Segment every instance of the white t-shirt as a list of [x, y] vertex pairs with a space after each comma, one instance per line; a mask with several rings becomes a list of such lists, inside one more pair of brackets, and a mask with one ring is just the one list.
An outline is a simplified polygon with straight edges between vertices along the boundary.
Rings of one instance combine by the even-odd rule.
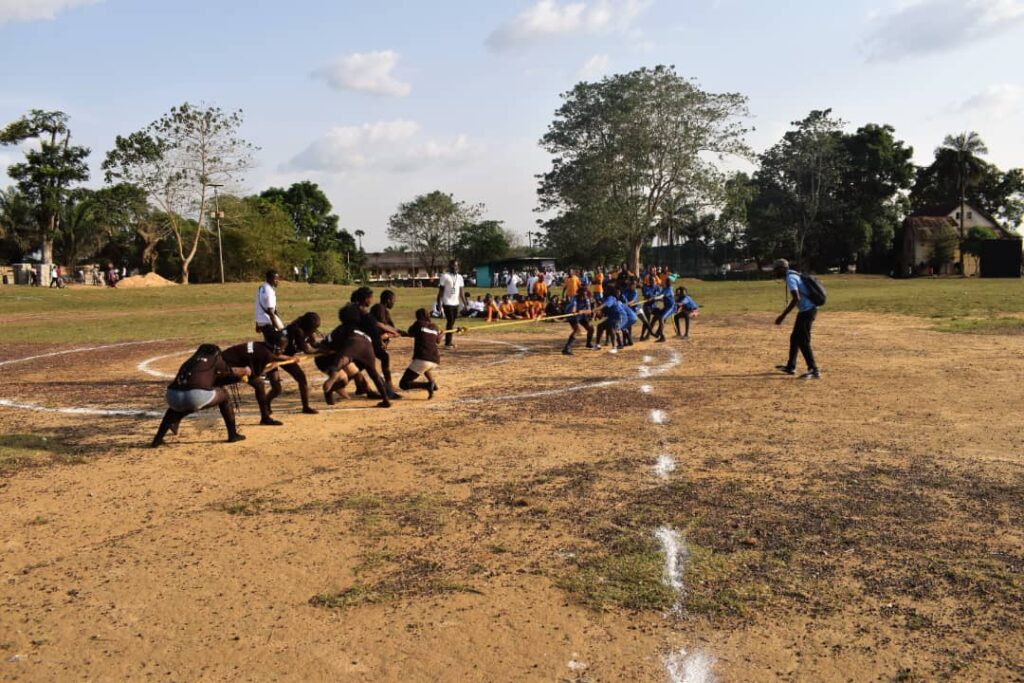
[[551, 271], [545, 272], [544, 280], [546, 285], [550, 288], [554, 280], [554, 275]]
[[517, 286], [522, 282], [520, 278], [517, 274], [513, 273], [510, 277], [507, 288], [507, 294], [512, 295], [518, 294]]
[[268, 310], [273, 310], [277, 307], [275, 289], [269, 283], [265, 282], [260, 285], [258, 290], [255, 305], [255, 321], [257, 326], [269, 325], [273, 325], [275, 321], [265, 312]]
[[538, 276], [530, 276], [527, 281], [527, 294], [533, 294], [535, 286], [538, 281]]
[[441, 275], [439, 279], [439, 287], [442, 288], [442, 305], [449, 306], [457, 306], [461, 305], [460, 294], [465, 285], [463, 278], [460, 274], [454, 274], [446, 272]]

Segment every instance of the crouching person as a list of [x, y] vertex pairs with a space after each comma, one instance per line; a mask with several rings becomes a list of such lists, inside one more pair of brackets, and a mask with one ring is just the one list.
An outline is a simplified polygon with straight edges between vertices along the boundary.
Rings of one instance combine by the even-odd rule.
[[[422, 308], [416, 311], [416, 320], [408, 331], [408, 335], [414, 339], [413, 359], [400, 380], [400, 388], [405, 391], [413, 389], [422, 389], [427, 391], [428, 399], [432, 399], [437, 386], [433, 372], [441, 361], [438, 346], [438, 338], [441, 334], [437, 327], [431, 323], [426, 309]], [[426, 382], [418, 382], [414, 381], [421, 375], [425, 376]]]
[[179, 369], [174, 379], [167, 388], [166, 399], [168, 406], [151, 446], [155, 448], [161, 446], [166, 433], [170, 431], [177, 435], [180, 422], [187, 415], [207, 408], [218, 407], [224, 420], [229, 442], [243, 441], [245, 437], [238, 433], [234, 413], [227, 390], [217, 383], [225, 381], [238, 381], [246, 378], [252, 373], [249, 367], [231, 367], [225, 360], [218, 346], [204, 343]]

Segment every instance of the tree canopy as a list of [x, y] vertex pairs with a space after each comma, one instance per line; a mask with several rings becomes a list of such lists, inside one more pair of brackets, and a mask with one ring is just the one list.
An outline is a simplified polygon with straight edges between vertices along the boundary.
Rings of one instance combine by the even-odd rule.
[[685, 203], [695, 207], [711, 206], [721, 198], [725, 177], [708, 158], [728, 155], [747, 156], [750, 152], [743, 139], [747, 131], [742, 121], [748, 114], [746, 98], [736, 93], [707, 93], [694, 82], [678, 75], [673, 67], [659, 66], [603, 78], [600, 82], [581, 82], [563, 96], [563, 101], [540, 144], [553, 156], [552, 169], [540, 177], [540, 209], [599, 222], [606, 237], [625, 246], [632, 268], [638, 267], [641, 248], [654, 237], [667, 214]]
[[191, 229], [181, 217], [191, 217], [194, 223], [201, 228], [205, 221], [212, 186], [241, 182], [245, 171], [251, 167], [254, 146], [240, 137], [238, 132], [243, 120], [241, 111], [225, 112], [216, 106], [196, 106], [187, 103], [177, 106], [144, 128], [125, 137], [117, 136], [114, 148], [108, 153], [103, 165], [107, 182], [126, 182], [141, 188], [152, 202], [165, 212], [170, 230], [176, 244], [182, 284], [188, 284], [189, 267], [196, 254], [202, 234], [202, 229]]

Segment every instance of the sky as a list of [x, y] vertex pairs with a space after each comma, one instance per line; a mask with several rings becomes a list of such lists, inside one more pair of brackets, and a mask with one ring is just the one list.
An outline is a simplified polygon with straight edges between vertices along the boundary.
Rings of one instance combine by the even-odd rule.
[[[774, 144], [791, 124], [814, 109], [830, 108], [853, 129], [870, 122], [891, 124], [924, 165], [947, 133], [976, 130], [991, 149], [987, 159], [1005, 169], [1024, 165], [1024, 0], [791, 0], [782, 4], [747, 0], [381, 0], [375, 3], [319, 0], [177, 0], [171, 4], [133, 0], [0, 0], [0, 125], [35, 109], [60, 109], [70, 115], [74, 140], [92, 148], [93, 187], [103, 183], [99, 167], [115, 136], [137, 131], [182, 101], [244, 111], [243, 136], [261, 149], [239, 189], [251, 193], [308, 179], [323, 187], [346, 229], [365, 231], [364, 246], [369, 252], [387, 246], [386, 225], [399, 203], [437, 188], [469, 203], [484, 203], [487, 218], [501, 220], [526, 243], [536, 221], [536, 175], [549, 169], [550, 158], [538, 144], [565, 92], [579, 81], [665, 63], [711, 92], [738, 92], [750, 98], [749, 144], [759, 152]], [[18, 149], [0, 148], [2, 170], [19, 157]]]

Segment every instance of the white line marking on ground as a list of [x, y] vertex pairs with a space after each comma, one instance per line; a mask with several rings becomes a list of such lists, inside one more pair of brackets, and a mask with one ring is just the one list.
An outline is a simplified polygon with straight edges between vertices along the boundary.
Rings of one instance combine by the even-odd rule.
[[0, 367], [45, 358], [59, 356], [69, 354], [103, 350], [133, 345], [143, 345], [163, 342], [167, 340], [150, 340], [146, 341], [136, 341], [73, 349], [53, 352], [22, 358], [4, 361], [0, 361]]
[[678, 593], [682, 592], [684, 588], [683, 578], [682, 578], [686, 563], [689, 558], [689, 552], [678, 531], [668, 526], [662, 526], [655, 530], [655, 536], [660, 543], [665, 557], [665, 564], [662, 582]]
[[684, 648], [664, 656], [664, 663], [670, 683], [713, 683], [717, 680], [712, 671], [715, 661], [714, 657], [699, 650], [688, 653]]
[[638, 376], [643, 379], [650, 378], [652, 371], [648, 366], [640, 366], [638, 369]]
[[[474, 398], [460, 399], [450, 402], [461, 404], [476, 404], [488, 402], [535, 398], [559, 395], [597, 388], [602, 388], [632, 381], [641, 377], [627, 377], [625, 378], [573, 385], [556, 389], [538, 391], [481, 398]], [[650, 369], [650, 376], [660, 375], [668, 372], [682, 362], [682, 357], [676, 350], [670, 349], [670, 359], [661, 365]], [[437, 407], [440, 407], [451, 404], [442, 404]]]
[[645, 364], [649, 364], [653, 362], [653, 357], [649, 355], [645, 355], [644, 357], [643, 355], [642, 362]]
[[663, 410], [659, 409], [652, 409], [649, 414], [649, 419], [653, 424], [660, 425], [667, 423], [668, 419], [667, 413]]
[[671, 455], [663, 454], [658, 456], [657, 460], [653, 467], [654, 472], [660, 479], [668, 479], [671, 473], [675, 471], [676, 467], [676, 461]]
[[30, 403], [22, 403], [0, 398], [0, 407], [26, 410], [38, 412], [83, 415], [106, 416], [160, 417], [163, 413], [143, 410], [129, 409], [107, 409], [92, 407], [48, 407]]
[[162, 379], [173, 379], [175, 375], [155, 370], [148, 366], [153, 363], [167, 358], [189, 354], [192, 351], [182, 351], [154, 357], [144, 360], [137, 365], [137, 369], [142, 372], [151, 376]]
[[649, 384], [644, 384], [639, 387], [642, 394], [651, 394], [653, 391], [653, 386]]

